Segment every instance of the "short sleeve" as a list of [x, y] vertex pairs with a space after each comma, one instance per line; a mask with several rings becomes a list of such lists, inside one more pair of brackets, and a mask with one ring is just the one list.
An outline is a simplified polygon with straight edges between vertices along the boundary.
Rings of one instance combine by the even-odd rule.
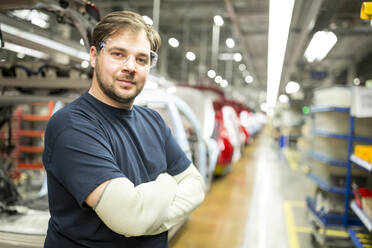
[[78, 128], [67, 128], [60, 133], [54, 141], [54, 144], [49, 152], [50, 156], [47, 162], [46, 169], [68, 190], [81, 206], [84, 202], [87, 196], [98, 186], [105, 181], [111, 179], [124, 176], [117, 166], [109, 145], [104, 138], [93, 126], [88, 125]]
[[188, 168], [191, 163], [191, 162], [181, 148], [171, 133], [170, 129], [167, 127], [165, 127], [165, 149], [167, 165], [167, 172], [171, 175], [173, 176], [178, 174], [182, 172]]

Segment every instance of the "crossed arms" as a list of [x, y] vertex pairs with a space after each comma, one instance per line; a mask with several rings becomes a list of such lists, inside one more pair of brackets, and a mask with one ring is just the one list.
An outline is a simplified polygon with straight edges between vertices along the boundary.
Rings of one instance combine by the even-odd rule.
[[192, 163], [188, 168], [178, 175], [172, 176], [167, 173], [162, 173], [153, 181], [141, 184], [135, 187], [131, 181], [123, 177], [105, 181], [89, 194], [85, 201], [88, 205], [92, 207], [104, 223], [113, 231], [128, 237], [132, 236], [153, 235], [161, 233], [168, 230], [172, 227], [186, 219], [189, 215], [204, 199], [203, 181], [201, 175]]

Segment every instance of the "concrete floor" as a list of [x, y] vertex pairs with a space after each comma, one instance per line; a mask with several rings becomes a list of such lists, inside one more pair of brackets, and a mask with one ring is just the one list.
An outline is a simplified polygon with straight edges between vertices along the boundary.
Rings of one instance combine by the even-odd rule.
[[188, 222], [170, 242], [170, 248], [204, 248], [213, 247], [246, 248], [250, 247], [263, 248], [273, 247], [278, 248], [304, 248], [313, 247], [310, 236], [310, 226], [308, 221], [305, 200], [306, 196], [314, 192], [314, 184], [307, 179], [302, 168], [300, 156], [290, 151], [280, 151], [277, 145], [270, 136], [268, 131], [263, 131], [246, 150], [244, 155], [229, 174], [215, 181], [205, 201], [193, 214]]

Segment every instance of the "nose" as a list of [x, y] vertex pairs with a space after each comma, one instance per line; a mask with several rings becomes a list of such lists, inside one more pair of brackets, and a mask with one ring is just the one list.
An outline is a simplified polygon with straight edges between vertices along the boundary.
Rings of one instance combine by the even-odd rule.
[[135, 71], [136, 67], [136, 60], [135, 56], [131, 55], [129, 55], [126, 60], [123, 61], [123, 65], [122, 69], [124, 70], [131, 71]]

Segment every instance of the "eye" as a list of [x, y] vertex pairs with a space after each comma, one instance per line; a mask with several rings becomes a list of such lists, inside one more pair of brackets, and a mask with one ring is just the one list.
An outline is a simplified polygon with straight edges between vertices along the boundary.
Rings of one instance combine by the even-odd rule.
[[124, 54], [123, 54], [119, 52], [112, 52], [111, 55], [115, 58], [120, 58], [124, 57]]
[[149, 59], [145, 57], [137, 57], [136, 60], [138, 64], [143, 65], [147, 65], [148, 63], [148, 61]]

